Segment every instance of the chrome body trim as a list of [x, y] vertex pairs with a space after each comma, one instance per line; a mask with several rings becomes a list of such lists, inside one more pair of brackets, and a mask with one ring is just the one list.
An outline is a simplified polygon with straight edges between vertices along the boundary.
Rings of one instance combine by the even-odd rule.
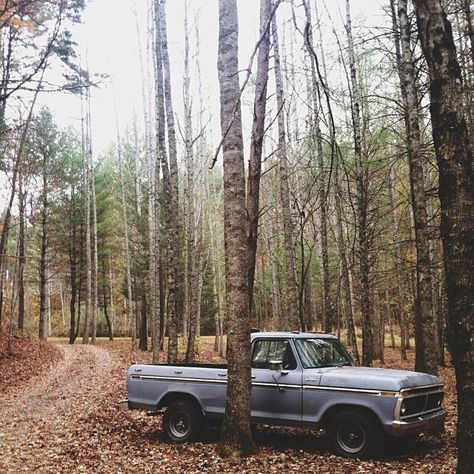
[[[398, 392], [355, 388], [345, 388], [314, 385], [301, 385], [277, 383], [259, 382], [252, 377], [252, 386], [257, 386], [294, 389], [327, 391], [344, 392], [381, 396], [385, 396], [394, 397], [398, 395]], [[133, 375], [130, 380], [158, 380], [172, 382], [207, 383], [226, 384], [227, 380], [181, 377], [180, 377], [145, 375]]]

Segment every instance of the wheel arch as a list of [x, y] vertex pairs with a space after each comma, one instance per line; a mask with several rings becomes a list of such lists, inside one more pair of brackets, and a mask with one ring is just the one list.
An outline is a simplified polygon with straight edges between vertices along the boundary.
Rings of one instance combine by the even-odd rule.
[[380, 418], [376, 412], [371, 408], [367, 406], [358, 404], [344, 403], [345, 404], [338, 403], [331, 406], [327, 408], [322, 417], [320, 423], [321, 427], [326, 428], [330, 422], [334, 415], [343, 411], [356, 411], [360, 413], [363, 413], [371, 417], [382, 429], [383, 425]]
[[186, 401], [191, 403], [195, 405], [204, 416], [205, 414], [199, 401], [195, 395], [189, 393], [183, 392], [172, 391], [165, 394], [160, 400], [157, 405], [157, 410], [165, 408], [174, 402], [181, 401]]

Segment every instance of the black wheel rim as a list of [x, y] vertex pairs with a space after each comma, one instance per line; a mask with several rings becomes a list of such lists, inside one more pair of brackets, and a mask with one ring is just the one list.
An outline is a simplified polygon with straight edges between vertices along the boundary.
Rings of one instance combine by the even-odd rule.
[[186, 411], [182, 410], [177, 410], [172, 413], [170, 417], [169, 424], [169, 428], [172, 435], [176, 438], [182, 438], [186, 437], [189, 433], [191, 428], [191, 417]]
[[337, 431], [337, 440], [339, 445], [344, 451], [352, 454], [360, 452], [363, 448], [366, 442], [366, 436], [364, 431], [362, 427], [356, 422], [348, 421], [340, 425]]

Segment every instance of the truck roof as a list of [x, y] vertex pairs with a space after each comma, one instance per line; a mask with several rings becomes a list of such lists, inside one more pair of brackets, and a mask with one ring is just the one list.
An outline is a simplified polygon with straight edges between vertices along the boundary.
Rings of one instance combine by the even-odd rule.
[[251, 335], [251, 340], [258, 338], [294, 338], [319, 338], [338, 339], [334, 334], [329, 334], [321, 332], [306, 332], [274, 331], [269, 332], [253, 332]]

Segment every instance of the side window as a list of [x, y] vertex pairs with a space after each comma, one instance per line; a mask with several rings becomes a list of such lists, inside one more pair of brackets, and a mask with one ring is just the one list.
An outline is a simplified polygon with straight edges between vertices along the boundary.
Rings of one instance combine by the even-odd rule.
[[283, 362], [283, 369], [288, 370], [293, 370], [297, 368], [296, 360], [288, 340], [279, 340], [276, 339], [272, 340], [257, 340], [254, 345], [252, 360], [252, 368], [269, 368], [269, 361], [280, 360]]

